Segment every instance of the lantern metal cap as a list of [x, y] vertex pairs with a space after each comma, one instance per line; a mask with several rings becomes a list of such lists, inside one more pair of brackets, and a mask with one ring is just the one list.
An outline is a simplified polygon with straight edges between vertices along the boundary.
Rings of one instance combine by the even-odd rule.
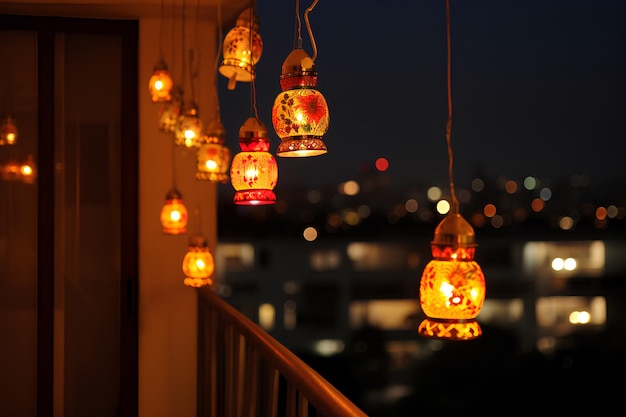
[[308, 54], [302, 49], [298, 48], [293, 50], [287, 57], [284, 61], [282, 65], [282, 74], [284, 75], [296, 73], [315, 73], [315, 67], [314, 62]]
[[166, 200], [178, 199], [178, 200], [182, 199], [182, 195], [181, 194], [176, 188], [173, 188], [169, 190], [166, 195]]
[[195, 234], [190, 236], [189, 241], [189, 246], [192, 247], [200, 247], [205, 248], [203, 247], [208, 247], [208, 240], [201, 234]]
[[168, 68], [164, 60], [162, 59], [160, 59], [160, 60], [156, 62], [153, 68], [154, 71], [168, 71]]
[[244, 123], [241, 127], [239, 131], [239, 138], [244, 140], [254, 138], [268, 138], [269, 134], [267, 129], [264, 125], [259, 119], [254, 117], [249, 117]]
[[448, 245], [456, 247], [476, 247], [474, 230], [470, 224], [458, 213], [450, 213], [441, 221], [435, 230], [434, 237], [432, 244], [437, 245]]
[[[240, 26], [249, 27], [254, 31], [259, 31], [259, 22], [257, 14], [252, 8], [248, 8], [241, 12], [236, 21], [236, 26]], [[252, 24], [250, 24], [251, 20], [252, 15]]]

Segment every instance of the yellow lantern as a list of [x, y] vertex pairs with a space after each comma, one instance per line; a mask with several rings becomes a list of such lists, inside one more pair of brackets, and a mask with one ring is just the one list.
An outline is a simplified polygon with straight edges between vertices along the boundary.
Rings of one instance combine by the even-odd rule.
[[283, 63], [280, 81], [282, 91], [275, 99], [272, 111], [272, 122], [275, 130], [281, 141], [277, 151], [277, 156], [288, 157], [304, 157], [321, 155], [327, 152], [326, 146], [322, 139], [328, 128], [329, 122], [329, 111], [327, 103], [323, 95], [316, 89], [317, 83], [317, 75], [313, 61], [303, 49], [294, 49]]
[[240, 205], [262, 205], [275, 203], [276, 197], [273, 191], [278, 179], [278, 167], [275, 159], [269, 152], [270, 142], [266, 128], [258, 119], [250, 117], [239, 130], [239, 142], [241, 151], [234, 156], [231, 166], [230, 173], [231, 183], [236, 192], [234, 196], [234, 203]]
[[184, 285], [191, 287], [201, 287], [214, 284], [212, 277], [214, 270], [214, 260], [213, 256], [209, 250], [208, 242], [204, 236], [198, 234], [190, 237], [188, 251], [183, 259], [182, 268], [185, 275]]
[[476, 245], [473, 228], [459, 213], [451, 213], [444, 218], [437, 227], [431, 246], [433, 258], [425, 267], [420, 283], [419, 296], [422, 309], [427, 318], [420, 323], [417, 332], [423, 336], [455, 340], [463, 340], [472, 339], [481, 335], [481, 328], [475, 319], [483, 305], [486, 292], [485, 278], [481, 268], [474, 258]]
[[222, 75], [229, 79], [228, 89], [234, 89], [237, 81], [250, 82], [255, 78], [255, 66], [262, 55], [263, 45], [262, 39], [258, 32], [259, 26], [258, 20], [254, 9], [248, 8], [241, 13], [237, 19], [235, 27], [228, 32], [224, 39], [223, 46], [223, 60], [219, 70]]
[[182, 146], [191, 147], [196, 146], [202, 132], [202, 123], [199, 117], [199, 113], [198, 108], [194, 100], [192, 100], [183, 105], [182, 113], [177, 122], [174, 133], [175, 133], [175, 144], [178, 146]]
[[153, 103], [162, 102], [166, 102], [171, 100], [171, 92], [173, 85], [172, 79], [168, 71], [167, 66], [163, 60], [159, 60], [155, 65], [153, 74], [149, 81], [149, 89]]
[[165, 234], [172, 235], [187, 234], [188, 212], [181, 195], [174, 187], [167, 194], [165, 203], [162, 208], [160, 217], [164, 235]]
[[213, 182], [225, 183], [228, 179], [228, 173], [231, 157], [230, 149], [224, 145], [226, 134], [224, 126], [220, 120], [216, 119], [209, 125], [205, 134], [201, 136], [198, 143], [197, 158], [197, 171], [195, 177], [199, 180], [207, 180]]
[[20, 176], [21, 180], [25, 183], [30, 184], [34, 183], [36, 176], [36, 172], [35, 163], [33, 159], [32, 155], [29, 155], [26, 161], [21, 164], [19, 168]]
[[18, 130], [14, 120], [10, 114], [6, 119], [2, 125], [0, 129], [0, 145], [12, 145], [16, 143], [18, 135]]

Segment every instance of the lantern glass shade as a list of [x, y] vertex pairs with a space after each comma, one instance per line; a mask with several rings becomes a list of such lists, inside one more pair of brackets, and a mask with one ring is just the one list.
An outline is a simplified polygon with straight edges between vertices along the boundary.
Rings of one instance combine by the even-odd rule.
[[36, 176], [36, 170], [35, 163], [33, 159], [32, 155], [29, 155], [26, 161], [20, 165], [19, 170], [21, 180], [25, 183], [30, 184], [34, 183]]
[[198, 147], [197, 154], [197, 171], [195, 177], [199, 180], [206, 180], [213, 182], [226, 183], [228, 179], [228, 174], [231, 158], [231, 150], [222, 144], [216, 143], [204, 143]]
[[173, 81], [168, 71], [166, 64], [162, 60], [155, 64], [153, 73], [149, 81], [149, 89], [153, 103], [166, 102], [171, 100], [171, 91], [173, 87]]
[[213, 284], [212, 278], [215, 266], [213, 256], [210, 251], [206, 239], [200, 235], [191, 236], [187, 254], [184, 257], [182, 265], [183, 272], [185, 276], [184, 285], [191, 287], [198, 287], [209, 286]]
[[453, 339], [469, 339], [481, 335], [481, 328], [475, 320], [483, 305], [486, 293], [485, 277], [481, 268], [474, 258], [475, 247], [473, 229], [459, 214], [454, 213], [447, 216], [437, 227], [431, 249], [434, 259], [427, 264], [420, 279], [419, 294], [421, 309], [428, 318], [419, 325], [418, 332], [424, 336]]
[[[223, 46], [223, 60], [219, 68], [220, 74], [233, 81], [251, 82], [255, 76], [255, 66], [260, 59], [263, 49], [263, 44], [262, 39], [258, 31], [258, 22], [255, 15], [251, 24], [251, 9], [246, 9], [241, 13], [236, 22], [236, 26], [227, 33], [224, 39]], [[230, 88], [234, 88], [234, 84]]]
[[260, 205], [273, 204], [277, 201], [273, 190], [278, 182], [278, 169], [276, 160], [269, 152], [270, 141], [267, 135], [267, 131], [259, 119], [251, 118], [240, 128], [240, 145], [241, 151], [234, 156], [231, 166], [230, 173], [231, 184], [236, 191], [234, 197], [234, 203], [240, 205]]
[[295, 49], [288, 57], [283, 64], [283, 71], [280, 82], [282, 90], [275, 99], [272, 109], [272, 123], [276, 133], [280, 137], [281, 141], [277, 150], [277, 155], [283, 157], [302, 157], [322, 155], [328, 151], [322, 139], [329, 126], [329, 108], [324, 96], [316, 89], [317, 83], [317, 73], [314, 69], [313, 60], [301, 49]]
[[194, 101], [184, 105], [181, 116], [178, 119], [175, 129], [175, 145], [180, 146], [191, 147], [196, 146], [201, 135], [203, 126], [198, 113], [198, 108]]
[[160, 218], [164, 234], [172, 235], [187, 234], [188, 212], [180, 193], [174, 189], [167, 193], [165, 204], [162, 208]]
[[0, 129], [0, 145], [13, 145], [16, 143], [18, 136], [18, 130], [14, 119], [9, 115], [5, 120], [2, 125]]
[[181, 87], [173, 87], [171, 95], [171, 100], [163, 103], [159, 111], [159, 124], [158, 126], [160, 131], [168, 133], [174, 133], [175, 131], [176, 125], [181, 114], [183, 101], [182, 100], [183, 93]]

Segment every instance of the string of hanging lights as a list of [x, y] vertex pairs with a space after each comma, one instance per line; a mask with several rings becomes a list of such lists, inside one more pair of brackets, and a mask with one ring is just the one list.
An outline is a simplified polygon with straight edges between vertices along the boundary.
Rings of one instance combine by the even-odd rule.
[[277, 156], [286, 157], [305, 157], [321, 155], [327, 153], [327, 148], [322, 138], [327, 131], [329, 124], [329, 108], [324, 96], [316, 89], [318, 78], [314, 62], [317, 57], [317, 47], [312, 32], [308, 15], [316, 5], [318, 0], [314, 1], [306, 10], [304, 15], [305, 21], [313, 49], [313, 57], [305, 52], [302, 46], [301, 23], [299, 9], [299, 0], [296, 0], [297, 40], [295, 49], [289, 54], [283, 63], [280, 78], [281, 93], [276, 96], [272, 109], [272, 123], [275, 131], [281, 140], [277, 150]]
[[474, 258], [476, 246], [474, 230], [471, 226], [459, 213], [459, 203], [455, 195], [453, 175], [453, 154], [451, 144], [452, 110], [451, 79], [451, 52], [450, 7], [449, 0], [446, 0], [447, 58], [447, 87], [448, 115], [446, 127], [446, 139], [449, 161], [449, 171], [451, 202], [451, 209], [435, 230], [431, 248], [433, 259], [426, 265], [421, 278], [419, 288], [420, 305], [426, 317], [418, 327], [418, 332], [421, 336], [453, 340], [466, 340], [478, 337], [483, 333], [476, 319], [484, 302], [486, 291], [485, 279], [481, 268]]

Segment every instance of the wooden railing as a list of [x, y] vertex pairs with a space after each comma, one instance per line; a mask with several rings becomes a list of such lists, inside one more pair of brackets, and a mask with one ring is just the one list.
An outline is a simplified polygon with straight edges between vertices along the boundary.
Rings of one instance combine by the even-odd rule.
[[211, 289], [201, 289], [199, 305], [199, 357], [198, 416], [206, 417], [367, 417], [364, 413], [324, 378], [278, 341], [216, 294]]

